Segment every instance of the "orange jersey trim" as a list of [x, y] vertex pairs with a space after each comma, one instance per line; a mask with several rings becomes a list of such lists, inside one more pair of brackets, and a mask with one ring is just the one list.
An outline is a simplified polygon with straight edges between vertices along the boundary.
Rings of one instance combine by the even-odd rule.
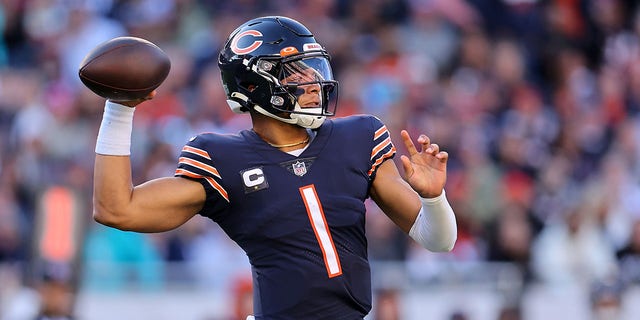
[[222, 178], [221, 177], [218, 171], [215, 167], [211, 166], [196, 160], [185, 157], [180, 157], [179, 159], [179, 163], [189, 165], [205, 171], [218, 178]]
[[375, 161], [371, 168], [368, 172], [368, 175], [371, 176], [371, 175], [375, 170], [384, 160], [389, 158], [396, 152], [396, 148], [392, 146], [391, 150], [390, 150]]
[[386, 132], [388, 132], [387, 127], [383, 125], [382, 127], [377, 130], [376, 131], [374, 134], [374, 140], [378, 139], [379, 138]]
[[371, 155], [371, 159], [372, 161], [375, 156], [377, 154], [382, 150], [388, 146], [392, 143], [390, 138], [388, 136], [387, 138], [377, 145], [376, 146], [372, 151]]
[[207, 160], [211, 160], [211, 159], [207, 151], [197, 148], [189, 146], [184, 146], [182, 149], [183, 152], [186, 152], [198, 155], [203, 157], [207, 159]]
[[184, 169], [179, 168], [175, 170], [175, 174], [177, 175], [181, 175], [196, 179], [205, 179], [213, 188], [217, 190], [222, 197], [228, 202], [229, 202], [229, 197], [227, 192], [216, 180], [211, 177], [203, 176]]

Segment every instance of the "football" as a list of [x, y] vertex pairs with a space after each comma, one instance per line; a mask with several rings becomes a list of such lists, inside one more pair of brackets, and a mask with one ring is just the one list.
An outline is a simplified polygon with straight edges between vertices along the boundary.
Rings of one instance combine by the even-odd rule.
[[96, 94], [104, 98], [114, 101], [128, 101], [142, 99], [161, 85], [168, 75], [171, 65], [169, 57], [163, 50], [153, 43], [145, 39], [134, 37], [118, 37], [105, 42], [97, 46], [86, 55], [79, 67], [79, 76], [84, 85]]

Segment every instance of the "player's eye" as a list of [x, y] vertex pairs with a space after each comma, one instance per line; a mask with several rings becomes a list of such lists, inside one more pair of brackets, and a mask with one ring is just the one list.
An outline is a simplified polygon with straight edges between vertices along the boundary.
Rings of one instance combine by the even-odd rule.
[[286, 87], [287, 91], [295, 96], [299, 96], [305, 93], [305, 89], [297, 85], [297, 83], [287, 84]]

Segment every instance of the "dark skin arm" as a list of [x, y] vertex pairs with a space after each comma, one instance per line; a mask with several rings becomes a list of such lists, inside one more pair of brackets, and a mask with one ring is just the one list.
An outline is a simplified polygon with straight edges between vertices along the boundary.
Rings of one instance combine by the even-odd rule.
[[[124, 230], [143, 232], [159, 232], [171, 230], [185, 223], [191, 218], [203, 207], [206, 195], [204, 188], [200, 183], [186, 179], [175, 177], [160, 178], [146, 182], [137, 186], [133, 186], [132, 180], [130, 156], [116, 156], [96, 154], [94, 170], [94, 191], [93, 202], [94, 206], [93, 215], [96, 221], [105, 225]], [[153, 98], [156, 92], [152, 92], [146, 99], [116, 102], [133, 108], [146, 100]]]
[[432, 144], [429, 138], [425, 135], [420, 135], [417, 140], [420, 150], [417, 149], [407, 131], [403, 130], [400, 135], [410, 155], [402, 155], [401, 160], [405, 175], [401, 176], [393, 161], [386, 161], [379, 167], [370, 192], [373, 199], [388, 217], [405, 232], [408, 233], [416, 219], [421, 206], [420, 197], [427, 198], [436, 197], [442, 193], [446, 180], [446, 166], [449, 155], [444, 151], [440, 151], [438, 144]]

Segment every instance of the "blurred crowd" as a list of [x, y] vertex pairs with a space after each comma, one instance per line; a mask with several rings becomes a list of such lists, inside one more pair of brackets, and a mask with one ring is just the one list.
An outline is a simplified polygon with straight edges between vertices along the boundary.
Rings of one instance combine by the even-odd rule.
[[[33, 259], [44, 194], [53, 187], [65, 187], [75, 200], [74, 215], [82, 241], [77, 242], [84, 286], [115, 288], [131, 276], [101, 269], [107, 263], [129, 263], [140, 267], [140, 282], [149, 286], [160, 285], [163, 272], [175, 261], [190, 266], [203, 286], [217, 285], [222, 277], [248, 268], [245, 255], [208, 219], [195, 219], [175, 231], [161, 234], [133, 234], [101, 227], [91, 220], [93, 150], [104, 101], [83, 87], [77, 76], [79, 63], [91, 48], [114, 37], [128, 35], [146, 38], [162, 47], [170, 55], [173, 69], [155, 98], [137, 108], [133, 133], [132, 162], [135, 183], [173, 174], [181, 146], [193, 135], [204, 131], [233, 132], [250, 127], [248, 116], [236, 116], [227, 108], [216, 62], [218, 51], [228, 34], [245, 20], [262, 15], [286, 15], [304, 23], [331, 54], [335, 77], [340, 81], [338, 116], [360, 113], [376, 114], [388, 125], [400, 154], [404, 152], [398, 132], [406, 127], [414, 136], [424, 132], [450, 154], [447, 194], [457, 215], [460, 237], [450, 254], [432, 254], [418, 248], [370, 202], [367, 222], [371, 261], [413, 261], [426, 265], [433, 262], [509, 262], [521, 270], [524, 284], [540, 282], [560, 287], [580, 283], [620, 295], [640, 279], [640, 6], [629, 0], [320, 0], [314, 1], [268, 0], [209, 1], [191, 0], [0, 0], [0, 251], [0, 264], [29, 264]], [[415, 272], [415, 277], [429, 278], [426, 268]]]

